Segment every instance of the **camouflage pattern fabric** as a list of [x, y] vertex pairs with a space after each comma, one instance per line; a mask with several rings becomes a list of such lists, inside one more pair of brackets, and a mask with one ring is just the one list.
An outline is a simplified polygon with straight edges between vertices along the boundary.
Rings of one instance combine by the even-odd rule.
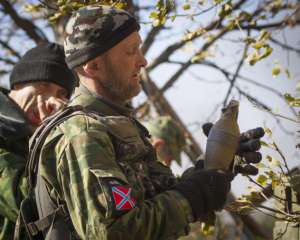
[[70, 105], [81, 105], [91, 110], [106, 115], [102, 122], [88, 116], [75, 116], [70, 118], [51, 131], [44, 143], [40, 157], [39, 168], [40, 176], [44, 179], [52, 201], [57, 204], [64, 203], [68, 208], [72, 222], [80, 238], [85, 239], [142, 239], [146, 240], [163, 239], [175, 239], [179, 236], [185, 234], [189, 223], [194, 221], [189, 203], [178, 192], [156, 187], [155, 179], [157, 175], [172, 179], [170, 170], [158, 162], [153, 157], [153, 149], [150, 143], [143, 137], [143, 129], [135, 119], [129, 114], [127, 109], [110, 104], [81, 86], [77, 91]]
[[13, 239], [13, 236], [15, 224], [18, 214], [20, 203], [26, 194], [27, 187], [24, 175], [23, 176], [26, 163], [26, 158], [0, 148], [0, 207], [0, 239], [6, 240]]
[[20, 203], [26, 193], [27, 186], [26, 184], [25, 177], [23, 176], [26, 163], [27, 145], [30, 131], [27, 126], [29, 126], [18, 108], [7, 96], [0, 92], [0, 240], [6, 240], [13, 239], [14, 228], [18, 213]]
[[181, 152], [182, 152], [185, 145], [185, 138], [183, 133], [178, 124], [169, 116], [161, 116], [157, 118], [149, 121], [145, 123], [145, 125], [149, 131], [152, 137], [159, 138], [163, 139], [165, 141], [166, 145], [174, 159], [180, 166], [181, 164]]
[[72, 15], [66, 27], [67, 38], [65, 40], [64, 45], [67, 65], [71, 68], [78, 66], [98, 56], [112, 47], [135, 31], [139, 31], [139, 25], [133, 16], [124, 10], [113, 8], [109, 6], [90, 5], [86, 7], [81, 8]]

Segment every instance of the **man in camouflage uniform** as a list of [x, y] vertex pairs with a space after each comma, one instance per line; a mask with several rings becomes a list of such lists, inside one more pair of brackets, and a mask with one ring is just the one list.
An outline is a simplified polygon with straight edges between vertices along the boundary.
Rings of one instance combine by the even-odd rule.
[[75, 82], [72, 72], [68, 69], [64, 60], [64, 55], [63, 48], [55, 44], [48, 44], [29, 50], [15, 66], [10, 77], [11, 90], [1, 89], [0, 94], [0, 227], [1, 231], [0, 235], [0, 239], [8, 240], [13, 238], [14, 227], [17, 216], [20, 203], [26, 193], [26, 185], [23, 177], [28, 150], [28, 141], [34, 129], [43, 119], [64, 105], [67, 97], [71, 94], [72, 87]]
[[[222, 208], [229, 190], [232, 175], [221, 171], [196, 169], [177, 183], [169, 168], [156, 161], [155, 151], [149, 141], [148, 131], [134, 118], [126, 103], [141, 91], [139, 72], [147, 63], [140, 49], [141, 40], [138, 33], [139, 25], [129, 13], [107, 6], [94, 6], [80, 8], [70, 19], [66, 29], [65, 52], [68, 65], [78, 73], [80, 84], [68, 109], [74, 109], [73, 114], [55, 116], [44, 129], [40, 128], [41, 134], [45, 140], [41, 142], [33, 140], [33, 145], [40, 149], [36, 176], [35, 195], [40, 221], [29, 223], [33, 234], [38, 230], [42, 230], [47, 239], [153, 239], [174, 239], [187, 233], [189, 223], [196, 221]], [[33, 172], [35, 164], [33, 160]]]
[[[148, 139], [149, 133], [133, 116], [126, 103], [141, 91], [139, 72], [147, 63], [140, 49], [141, 40], [138, 33], [139, 25], [129, 13], [106, 6], [90, 6], [79, 9], [71, 18], [67, 26], [67, 37], [65, 41], [66, 60], [70, 68], [75, 69], [79, 76], [80, 86], [75, 92], [71, 106], [84, 106], [85, 114], [74, 114], [61, 122], [50, 131], [40, 149], [37, 179], [35, 189], [35, 197], [40, 219], [50, 219], [46, 216], [54, 216], [49, 227], [43, 231], [48, 239], [64, 239], [75, 238], [86, 239], [174, 239], [187, 233], [189, 224], [209, 213], [222, 208], [230, 187], [231, 174], [215, 170], [196, 170], [186, 180], [175, 183], [175, 179], [170, 170], [157, 161], [153, 148]], [[52, 213], [61, 208], [68, 212], [68, 218]]]
[[170, 167], [172, 160], [176, 161], [176, 163], [181, 167], [181, 153], [185, 145], [185, 137], [182, 131], [177, 123], [169, 116], [161, 116], [156, 118], [145, 123], [145, 125], [151, 136], [151, 142], [156, 151], [158, 161], [169, 167]]

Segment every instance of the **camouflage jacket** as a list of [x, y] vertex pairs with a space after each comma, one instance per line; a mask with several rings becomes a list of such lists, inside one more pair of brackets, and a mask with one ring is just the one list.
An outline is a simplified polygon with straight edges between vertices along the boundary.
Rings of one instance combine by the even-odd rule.
[[0, 239], [12, 239], [13, 236], [14, 226], [18, 213], [19, 205], [24, 196], [26, 187], [23, 175], [26, 163], [27, 151], [29, 137], [31, 133], [31, 130], [22, 112], [17, 105], [4, 94], [0, 91], [0, 229], [1, 227]]
[[44, 142], [40, 156], [39, 167], [39, 176], [45, 181], [47, 189], [52, 201], [56, 204], [63, 203], [67, 206], [73, 225], [81, 239], [175, 239], [180, 235], [185, 234], [188, 224], [194, 220], [187, 200], [175, 191], [167, 190], [173, 183], [174, 178], [169, 168], [156, 161], [152, 146], [146, 138], [147, 132], [130, 114], [128, 109], [115, 106], [90, 92], [82, 86], [75, 93], [70, 105], [79, 105], [105, 116], [102, 121], [83, 115], [71, 117], [52, 130]]

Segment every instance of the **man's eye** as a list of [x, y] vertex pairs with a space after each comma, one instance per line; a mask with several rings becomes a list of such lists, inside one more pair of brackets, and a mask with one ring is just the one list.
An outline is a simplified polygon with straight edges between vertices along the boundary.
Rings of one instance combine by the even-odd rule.
[[134, 47], [136, 48], [129, 49], [127, 52], [127, 54], [131, 55], [135, 54], [138, 48]]

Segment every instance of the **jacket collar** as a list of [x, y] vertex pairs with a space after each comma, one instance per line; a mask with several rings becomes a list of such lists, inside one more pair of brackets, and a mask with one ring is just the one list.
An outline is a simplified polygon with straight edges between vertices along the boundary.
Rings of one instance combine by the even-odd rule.
[[95, 111], [102, 114], [110, 116], [114, 116], [123, 115], [128, 117], [132, 117], [133, 115], [133, 109], [128, 106], [122, 106], [118, 105], [98, 94], [87, 89], [84, 85], [80, 84], [80, 86], [76, 89], [74, 94], [70, 103], [70, 105], [80, 105], [90, 110]]

